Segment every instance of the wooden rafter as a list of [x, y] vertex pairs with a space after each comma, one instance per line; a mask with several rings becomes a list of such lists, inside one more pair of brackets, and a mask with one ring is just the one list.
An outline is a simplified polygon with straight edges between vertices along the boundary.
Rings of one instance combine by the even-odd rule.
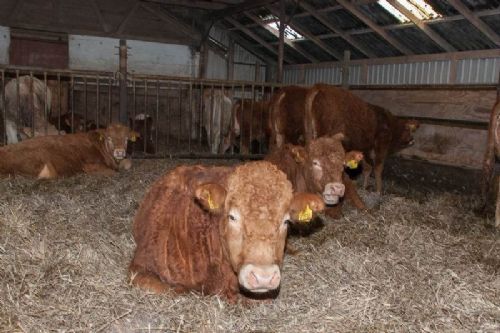
[[448, 52], [455, 52], [456, 50], [452, 45], [437, 33], [433, 30], [422, 20], [417, 17], [410, 11], [400, 3], [395, 0], [387, 0], [392, 6], [398, 10], [409, 19], [421, 30], [439, 46]]
[[162, 9], [149, 3], [142, 3], [142, 7], [159, 18], [166, 23], [170, 25], [174, 25], [174, 30], [179, 31], [195, 40], [201, 40], [201, 33], [190, 26], [180, 21], [174, 16]]
[[466, 7], [461, 1], [457, 0], [448, 0], [448, 3], [452, 6], [459, 12], [462, 14], [465, 19], [466, 19], [480, 31], [488, 38], [496, 44], [497, 46], [500, 45], [500, 36], [483, 21], [475, 14]]
[[[327, 53], [339, 60], [343, 59], [343, 55], [332, 47], [327, 44], [323, 41], [315, 36], [307, 30], [296, 25], [291, 22], [291, 19], [288, 25], [300, 34], [308, 39], [317, 45], [323, 50]], [[277, 10], [271, 6], [267, 7], [275, 17], [280, 15]]]
[[146, 0], [142, 0], [145, 2], [150, 2], [157, 3], [165, 5], [179, 6], [186, 7], [197, 8], [211, 10], [221, 10], [227, 7], [227, 5], [223, 3], [210, 1], [200, 0]]
[[300, 6], [303, 8], [319, 21], [326, 27], [336, 33], [350, 44], [356, 48], [364, 54], [370, 58], [377, 57], [374, 53], [367, 48], [362, 45], [353, 38], [348, 34], [338, 27], [329, 21], [326, 17], [304, 1], [300, 2]]
[[[255, 22], [261, 27], [265, 29], [275, 36], [277, 38], [279, 38], [279, 33], [274, 29], [268, 26], [267, 23], [255, 15], [251, 13], [247, 12], [244, 14]], [[295, 43], [285, 38], [284, 43], [293, 49], [307, 59], [312, 62], [318, 62], [318, 60], [314, 57], [305, 51], [299, 46]]]
[[[278, 55], [277, 49], [264, 40], [256, 34], [247, 28], [245, 28], [242, 24], [231, 18], [227, 17], [224, 19], [226, 20], [247, 35], [256, 41], [261, 45], [276, 55]], [[285, 60], [290, 63], [293, 63], [294, 61], [290, 59], [291, 58], [285, 56]]]
[[215, 21], [240, 13], [250, 10], [268, 5], [278, 1], [279, 0], [247, 0], [242, 3], [230, 6], [225, 9], [216, 12], [209, 18], [214, 21]]
[[10, 16], [9, 21], [11, 22], [15, 22], [20, 14], [24, 6], [24, 0], [18, 0], [15, 5]]
[[407, 55], [413, 54], [413, 52], [393, 37], [386, 31], [374, 22], [364, 14], [355, 6], [350, 2], [346, 0], [337, 0], [337, 2], [359, 19], [374, 31], [382, 37], [394, 47], [404, 54]]
[[[104, 19], [102, 13], [99, 8], [97, 2], [96, 4], [96, 0], [90, 0], [90, 2], [98, 19], [100, 24], [103, 29], [104, 32], [109, 32], [109, 28]], [[56, 1], [60, 1], [62, 0], [58, 0]]]
[[118, 34], [122, 34], [128, 22], [131, 18], [134, 15], [141, 5], [141, 3], [140, 1], [136, 1], [129, 11], [120, 23], [116, 30], [117, 35]]

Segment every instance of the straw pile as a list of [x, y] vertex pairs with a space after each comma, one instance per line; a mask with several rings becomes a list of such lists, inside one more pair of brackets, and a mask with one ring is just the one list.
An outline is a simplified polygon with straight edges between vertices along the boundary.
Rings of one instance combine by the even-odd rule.
[[153, 295], [128, 285], [126, 270], [134, 248], [131, 232], [131, 222], [144, 193], [157, 177], [181, 162], [172, 160], [154, 161], [138, 161], [132, 171], [112, 178], [83, 176], [49, 182], [18, 178], [0, 181], [0, 332], [68, 331], [105, 332], [332, 332], [414, 331], [418, 332], [471, 331], [498, 332], [500, 328], [500, 244], [498, 234], [486, 225], [486, 220], [471, 213], [473, 204], [469, 196], [438, 191], [420, 190], [386, 181], [387, 193], [378, 207], [366, 214], [345, 206], [345, 217], [337, 221], [325, 221], [325, 226], [308, 237], [293, 237], [290, 244], [301, 252], [286, 258], [280, 295], [276, 300], [252, 305], [230, 305], [216, 296], [184, 295]]

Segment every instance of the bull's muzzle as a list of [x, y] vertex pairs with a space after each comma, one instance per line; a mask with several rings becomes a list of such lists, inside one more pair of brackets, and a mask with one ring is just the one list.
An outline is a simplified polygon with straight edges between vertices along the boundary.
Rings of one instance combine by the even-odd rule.
[[114, 158], [118, 160], [124, 159], [126, 156], [126, 150], [121, 148], [119, 149], [114, 149], [113, 154]]
[[345, 192], [345, 188], [344, 184], [340, 183], [327, 183], [324, 189], [323, 196], [324, 203], [327, 205], [334, 205], [338, 203], [341, 197], [343, 197]]
[[240, 285], [244, 287], [247, 290], [254, 293], [264, 293], [278, 288], [280, 284], [281, 277], [280, 270], [278, 265], [259, 265], [247, 264], [242, 266], [238, 277]]

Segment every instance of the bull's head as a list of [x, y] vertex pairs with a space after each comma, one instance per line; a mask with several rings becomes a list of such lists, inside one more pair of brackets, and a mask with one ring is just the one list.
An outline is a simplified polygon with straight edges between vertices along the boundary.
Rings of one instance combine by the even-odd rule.
[[121, 124], [111, 124], [104, 130], [98, 130], [100, 136], [100, 140], [104, 142], [104, 146], [106, 151], [116, 160], [121, 160], [126, 157], [126, 153], [128, 140], [134, 141], [139, 135], [138, 133]]
[[403, 126], [402, 126], [399, 138], [396, 138], [397, 142], [398, 149], [401, 149], [410, 146], [414, 144], [414, 134], [417, 129], [418, 129], [420, 125], [419, 121], [415, 120], [399, 120], [401, 121]]
[[324, 209], [323, 201], [316, 195], [305, 193], [293, 194], [291, 183], [287, 180], [286, 175], [269, 162], [260, 161], [247, 163], [236, 167], [224, 185], [212, 183], [203, 184], [197, 187], [195, 194], [196, 198], [205, 209], [220, 216], [220, 230], [222, 242], [232, 267], [238, 278], [239, 284], [243, 289], [253, 293], [262, 293], [274, 290], [279, 287], [281, 279], [280, 269], [282, 265], [286, 238], [289, 221], [299, 221], [304, 222], [313, 218], [314, 213]]
[[[325, 205], [332, 205], [337, 204], [345, 192], [345, 187], [342, 181], [342, 174], [347, 163], [354, 163], [350, 160], [346, 162], [346, 154], [342, 144], [344, 136], [341, 132], [331, 137], [322, 137], [311, 141], [305, 147], [294, 146], [291, 151], [296, 163], [301, 164], [308, 189], [318, 194], [322, 194]], [[356, 160], [358, 163], [362, 158], [362, 154], [358, 153]]]

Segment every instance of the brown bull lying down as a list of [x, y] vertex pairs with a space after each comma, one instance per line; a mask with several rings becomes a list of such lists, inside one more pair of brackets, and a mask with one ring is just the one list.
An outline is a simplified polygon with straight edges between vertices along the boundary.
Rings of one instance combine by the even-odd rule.
[[317, 84], [308, 90], [305, 103], [305, 136], [306, 142], [325, 135], [331, 135], [342, 132], [349, 140], [344, 146], [349, 150], [353, 149], [361, 151], [370, 163], [364, 163], [365, 187], [372, 169], [369, 164], [373, 164], [376, 181], [376, 189], [379, 194], [382, 190], [382, 173], [386, 157], [390, 154], [409, 146], [413, 143], [413, 132], [420, 126], [416, 120], [404, 120], [394, 116], [384, 108], [368, 104], [347, 90], [324, 84]]
[[109, 175], [120, 169], [129, 170], [132, 162], [126, 158], [127, 139], [133, 139], [137, 134], [121, 124], [113, 124], [104, 130], [99, 130], [83, 133], [37, 137], [17, 144], [0, 147], [0, 174], [7, 175], [20, 175], [36, 177], [40, 179], [50, 179], [65, 176], [69, 176], [83, 172]]
[[325, 212], [328, 216], [339, 219], [341, 211], [341, 204], [336, 205], [345, 194], [346, 198], [358, 209], [366, 209], [365, 205], [359, 196], [353, 183], [344, 171], [344, 167], [357, 167], [357, 165], [363, 158], [363, 154], [357, 151], [353, 151], [346, 153], [342, 145], [343, 134], [339, 133], [332, 137], [324, 137], [313, 140], [304, 147], [289, 144], [285, 144], [282, 148], [275, 148], [265, 159], [274, 164], [287, 175], [288, 179], [292, 182], [295, 191], [302, 192], [308, 191], [322, 196], [323, 200], [326, 205], [335, 205], [337, 206], [327, 208]]
[[156, 292], [162, 292], [170, 289], [179, 292], [193, 290], [207, 294], [218, 294], [227, 297], [229, 301], [235, 301], [241, 290], [252, 293], [263, 293], [277, 289], [280, 285], [281, 273], [287, 230], [287, 221], [310, 221], [314, 213], [325, 208], [320, 197], [306, 193], [294, 194], [286, 175], [269, 162], [259, 161], [228, 167], [180, 166], [162, 177], [154, 184], [146, 195], [135, 217], [133, 231], [137, 247], [129, 268], [131, 283]]

